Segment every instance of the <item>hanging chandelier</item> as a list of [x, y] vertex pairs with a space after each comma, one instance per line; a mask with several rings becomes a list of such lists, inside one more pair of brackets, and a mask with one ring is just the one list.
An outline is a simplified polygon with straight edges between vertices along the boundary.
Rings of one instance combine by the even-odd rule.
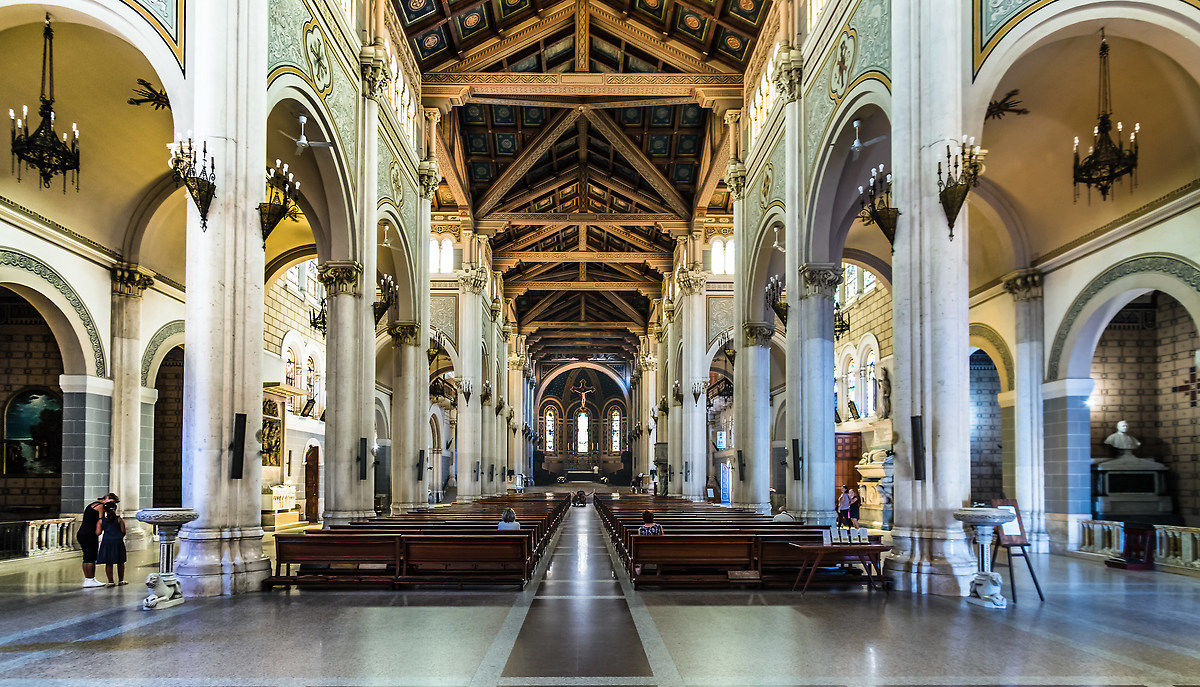
[[839, 339], [844, 335], [849, 332], [850, 328], [848, 319], [842, 309], [841, 304], [835, 301], [834, 312], [834, 320], [833, 327], [835, 340]]
[[862, 209], [859, 216], [866, 225], [874, 224], [879, 227], [890, 245], [894, 246], [895, 237], [900, 211], [891, 205], [892, 173], [883, 174], [884, 165], [880, 164], [877, 168], [872, 168], [870, 178], [866, 187], [859, 186], [860, 204]]
[[310, 326], [315, 330], [319, 331], [323, 337], [327, 335], [328, 315], [327, 299], [322, 297], [319, 310], [314, 310], [310, 311]]
[[786, 295], [785, 286], [783, 278], [778, 275], [774, 275], [770, 277], [765, 288], [765, 294], [768, 303], [782, 324], [786, 326], [789, 306], [786, 302]]
[[294, 174], [288, 171], [288, 164], [276, 159], [275, 167], [269, 169], [266, 177], [267, 187], [267, 200], [259, 205], [261, 228], [264, 245], [268, 237], [285, 218], [297, 219], [300, 215], [295, 200], [298, 196], [300, 182], [294, 180]]
[[378, 325], [384, 316], [392, 306], [396, 304], [398, 297], [398, 289], [393, 278], [390, 276], [377, 271], [377, 289], [376, 296], [373, 306], [373, 312], [375, 324]]
[[426, 350], [426, 354], [430, 365], [432, 366], [442, 349], [442, 334], [440, 330], [434, 330], [434, 334], [429, 340], [429, 344]]
[[69, 173], [77, 191], [79, 187], [80, 154], [78, 146], [79, 134], [77, 124], [72, 124], [71, 134], [63, 133], [60, 141], [55, 128], [53, 58], [53, 32], [49, 15], [47, 12], [43, 33], [43, 51], [40, 102], [38, 114], [40, 121], [37, 127], [30, 133], [28, 106], [22, 106], [22, 116], [18, 118], [13, 109], [9, 110], [12, 127], [11, 146], [14, 170], [20, 182], [22, 167], [37, 171], [42, 187], [48, 189], [56, 175], [63, 174], [63, 190], [65, 194]]
[[1116, 123], [1117, 141], [1113, 140], [1111, 89], [1109, 66], [1109, 47], [1102, 28], [1099, 52], [1099, 74], [1097, 123], [1093, 130], [1093, 142], [1086, 157], [1080, 158], [1079, 148], [1080, 144], [1079, 137], [1074, 137], [1074, 160], [1073, 171], [1074, 197], [1077, 202], [1081, 183], [1088, 188], [1089, 198], [1092, 186], [1098, 190], [1103, 200], [1107, 200], [1114, 184], [1127, 175], [1131, 178], [1131, 190], [1136, 184], [1136, 171], [1138, 163], [1138, 150], [1137, 135], [1140, 130], [1140, 123], [1135, 123], [1129, 138], [1129, 145], [1127, 149], [1121, 139], [1123, 128], [1121, 121]]
[[190, 133], [186, 143], [176, 142], [168, 146], [172, 153], [170, 164], [177, 186], [181, 185], [185, 187], [196, 205], [199, 212], [202, 230], [207, 228], [207, 217], [216, 189], [215, 155], [210, 159], [207, 153], [207, 143], [203, 144], [199, 162]]
[[963, 135], [958, 152], [953, 152], [949, 144], [946, 148], [946, 173], [943, 179], [942, 162], [938, 163], [939, 198], [949, 225], [949, 239], [953, 240], [953, 232], [956, 220], [971, 188], [977, 186], [979, 178], [983, 170], [983, 161], [987, 151], [975, 144], [975, 138]]

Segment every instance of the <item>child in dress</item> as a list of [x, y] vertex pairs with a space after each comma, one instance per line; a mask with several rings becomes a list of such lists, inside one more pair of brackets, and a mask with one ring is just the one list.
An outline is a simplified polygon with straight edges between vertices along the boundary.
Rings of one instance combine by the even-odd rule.
[[[118, 516], [116, 510], [116, 501], [105, 503], [104, 512], [97, 525], [97, 534], [101, 536], [101, 540], [97, 556], [97, 563], [104, 565], [109, 587], [128, 584], [125, 580], [125, 565], [127, 558], [125, 540], [126, 527], [123, 519]], [[113, 565], [117, 565], [118, 581], [114, 583], [113, 576]]]

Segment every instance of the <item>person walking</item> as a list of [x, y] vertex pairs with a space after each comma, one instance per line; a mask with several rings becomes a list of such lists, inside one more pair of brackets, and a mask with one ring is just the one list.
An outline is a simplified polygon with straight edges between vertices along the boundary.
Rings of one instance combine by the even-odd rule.
[[84, 575], [83, 588], [94, 588], [106, 586], [101, 582], [95, 579], [95, 572], [99, 542], [98, 531], [98, 526], [106, 504], [111, 499], [116, 497], [111, 493], [104, 496], [99, 497], [85, 508], [82, 515], [82, 522], [76, 536], [82, 555], [82, 570]]
[[[111, 500], [104, 505], [104, 511], [96, 527], [96, 533], [100, 540], [96, 562], [104, 565], [107, 579], [107, 586], [125, 585], [125, 567], [127, 556], [125, 541], [126, 527], [123, 519], [117, 515], [116, 508], [119, 501], [113, 494]], [[114, 564], [117, 568], [117, 577], [118, 581], [114, 582], [113, 571]]]
[[851, 522], [849, 518], [849, 513], [851, 505], [851, 500], [848, 485], [841, 485], [841, 492], [838, 497], [836, 508], [837, 512], [837, 526], [851, 526]]
[[860, 509], [861, 501], [856, 489], [849, 489], [850, 502], [847, 515], [852, 527], [857, 529], [859, 527]]

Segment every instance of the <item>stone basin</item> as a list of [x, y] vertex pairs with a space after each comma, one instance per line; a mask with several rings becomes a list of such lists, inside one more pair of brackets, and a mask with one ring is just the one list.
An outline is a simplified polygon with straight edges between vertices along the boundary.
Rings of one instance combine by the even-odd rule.
[[137, 520], [149, 524], [163, 526], [181, 526], [198, 518], [198, 512], [190, 508], [149, 508], [138, 510], [135, 516]]
[[980, 507], [958, 509], [953, 513], [953, 517], [957, 520], [976, 527], [984, 527], [1000, 525], [1016, 518], [1014, 513], [1000, 508]]

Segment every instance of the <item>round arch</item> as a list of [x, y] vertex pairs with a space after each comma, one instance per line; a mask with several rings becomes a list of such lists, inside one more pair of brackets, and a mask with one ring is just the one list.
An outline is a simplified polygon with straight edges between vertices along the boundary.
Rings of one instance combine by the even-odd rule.
[[737, 277], [748, 296], [742, 299], [743, 312], [735, 318], [735, 322], [774, 322], [775, 316], [767, 301], [764, 289], [773, 273], [786, 274], [786, 267], [782, 265], [784, 255], [775, 248], [773, 236], [776, 230], [786, 233], [785, 214], [784, 209], [774, 205], [766, 212], [753, 232], [751, 240], [747, 242], [747, 269], [743, 269]]
[[1014, 378], [1015, 372], [1014, 361], [1009, 347], [1000, 334], [990, 326], [980, 323], [970, 323], [969, 328], [969, 342], [972, 347], [981, 350], [991, 359], [999, 374], [1001, 388], [1002, 392], [1013, 391], [1015, 382]]
[[611, 378], [622, 391], [624, 399], [627, 405], [629, 401], [629, 388], [626, 382], [608, 367], [589, 362], [577, 362], [559, 367], [546, 376], [538, 386], [535, 395], [537, 400], [535, 405], [540, 409], [543, 401], [543, 394], [549, 383], [559, 376], [572, 370], [583, 369], [595, 370]]
[[379, 209], [379, 225], [389, 226], [396, 235], [399, 246], [393, 244], [389, 247], [391, 255], [386, 255], [380, 250], [381, 255], [377, 260], [380, 270], [386, 272], [385, 267], [390, 267], [398, 289], [397, 306], [397, 318], [401, 321], [415, 321], [418, 308], [418, 296], [422, 291], [419, 282], [419, 274], [414, 247], [409, 244], [409, 237], [402, 229], [402, 223], [392, 204], [388, 203]]
[[9, 288], [31, 303], [51, 328], [63, 359], [64, 374], [107, 377], [106, 355], [97, 324], [81, 297], [59, 273], [36, 257], [11, 248], [0, 248], [0, 285]]
[[162, 363], [167, 354], [177, 346], [183, 346], [185, 341], [184, 328], [184, 320], [178, 319], [162, 325], [149, 339], [141, 360], [140, 378], [142, 387], [148, 387], [152, 386]]
[[1048, 380], [1089, 377], [1093, 355], [1101, 335], [1114, 315], [1136, 297], [1156, 290], [1169, 294], [1182, 305], [1194, 322], [1200, 322], [1200, 270], [1195, 263], [1175, 254], [1145, 254], [1128, 259], [1109, 267], [1087, 284], [1071, 304], [1057, 330], [1049, 351], [1046, 376]]

